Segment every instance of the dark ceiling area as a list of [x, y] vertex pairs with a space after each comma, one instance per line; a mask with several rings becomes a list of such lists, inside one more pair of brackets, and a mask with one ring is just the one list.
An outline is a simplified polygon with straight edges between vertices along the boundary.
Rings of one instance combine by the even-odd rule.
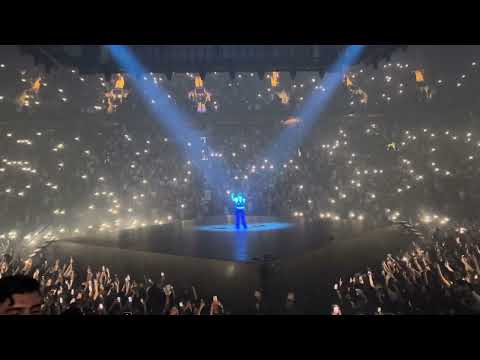
[[[139, 61], [152, 72], [165, 74], [169, 79], [172, 73], [199, 73], [203, 78], [207, 73], [218, 72], [226, 72], [233, 75], [238, 72], [256, 72], [261, 78], [265, 72], [274, 71], [284, 71], [289, 72], [294, 76], [296, 72], [305, 71], [313, 71], [318, 72], [322, 75], [348, 46], [344, 45], [130, 45], [130, 49]], [[107, 48], [99, 45], [20, 45], [21, 53], [31, 55], [34, 59], [35, 64], [44, 66], [47, 72], [59, 67], [64, 66], [75, 68], [82, 74], [88, 74], [101, 73], [107, 75], [124, 71], [112, 59]], [[394, 52], [406, 49], [407, 45], [369, 45], [365, 49], [358, 63], [375, 66], [383, 60], [389, 60]]]

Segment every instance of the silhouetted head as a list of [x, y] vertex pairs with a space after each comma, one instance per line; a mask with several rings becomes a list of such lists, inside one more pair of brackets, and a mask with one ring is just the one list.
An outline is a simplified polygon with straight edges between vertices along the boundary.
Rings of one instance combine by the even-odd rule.
[[40, 285], [37, 280], [27, 276], [19, 275], [9, 276], [0, 279], [0, 314], [4, 315], [33, 315], [40, 314], [40, 311], [43, 300], [40, 293]]

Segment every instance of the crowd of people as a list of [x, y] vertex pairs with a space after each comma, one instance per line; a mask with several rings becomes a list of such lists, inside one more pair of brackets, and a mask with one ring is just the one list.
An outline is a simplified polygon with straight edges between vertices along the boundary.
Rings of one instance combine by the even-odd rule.
[[[414, 248], [405, 256], [387, 258], [382, 269], [355, 275], [334, 285], [340, 300], [334, 312], [353, 313], [408, 313], [465, 311], [476, 294], [476, 219], [474, 209], [479, 205], [480, 195], [476, 181], [479, 174], [480, 140], [475, 122], [479, 114], [475, 97], [478, 61], [470, 58], [458, 72], [423, 69], [422, 64], [406, 61], [407, 55], [398, 55], [401, 60], [384, 63], [377, 69], [356, 66], [349, 71], [331, 98], [331, 105], [319, 118], [315, 126], [305, 130], [303, 120], [292, 117], [310, 97], [328, 93], [317, 74], [304, 73], [291, 80], [288, 74], [271, 72], [262, 80], [254, 74], [212, 74], [204, 81], [193, 74], [177, 74], [171, 82], [154, 73], [143, 78], [165, 88], [173, 102], [197, 121], [190, 125], [201, 135], [202, 155], [194, 154], [187, 134], [173, 134], [158, 123], [142, 101], [142, 96], [129, 88], [129, 77], [117, 76], [109, 82], [102, 76], [88, 77], [71, 70], [55, 78], [0, 63], [0, 75], [9, 86], [0, 93], [0, 109], [6, 114], [0, 123], [0, 254], [5, 256], [0, 269], [3, 278], [13, 274], [32, 276], [39, 284], [44, 299], [42, 312], [56, 314], [71, 310], [85, 313], [186, 314], [225, 312], [219, 298], [200, 298], [195, 287], [177, 295], [167, 280], [131, 279], [129, 275], [114, 276], [106, 265], [101, 269], [75, 269], [75, 261], [63, 264], [49, 260], [34, 267], [30, 254], [45, 242], [83, 236], [96, 236], [199, 217], [231, 213], [229, 193], [241, 191], [247, 195], [247, 214], [288, 217], [300, 221], [320, 221], [376, 227], [403, 219], [428, 229], [469, 228], [465, 233], [444, 235], [432, 245], [416, 242]], [[286, 156], [272, 156], [290, 147], [280, 144], [266, 155], [265, 151], [284, 132], [295, 145]], [[215, 187], [207, 181], [204, 170], [225, 169], [225, 181]], [[288, 308], [293, 308], [294, 294], [288, 294]], [[466, 302], [457, 305], [458, 295]], [[438, 299], [438, 308], [430, 307]]]
[[[72, 257], [67, 263], [57, 260], [50, 262], [46, 259], [37, 260], [38, 264], [30, 258], [23, 262], [18, 261], [7, 255], [0, 261], [0, 313], [9, 314], [25, 313], [30, 314], [59, 315], [149, 315], [222, 315], [228, 313], [219, 298], [215, 295], [210, 298], [202, 298], [195, 286], [187, 289], [175, 289], [173, 285], [169, 284], [164, 274], [157, 282], [145, 276], [141, 279], [132, 279], [130, 275], [120, 276], [110, 272], [109, 266], [103, 266], [98, 269], [93, 269], [89, 266], [85, 269], [79, 268]], [[38, 292], [38, 296], [30, 298], [28, 303], [23, 307], [19, 306], [15, 307], [14, 295], [30, 294]]]
[[345, 278], [340, 278], [333, 288], [337, 297], [336, 304], [332, 306], [332, 313], [336, 315], [349, 314], [362, 315], [430, 315], [434, 314], [453, 315], [480, 314], [480, 270], [479, 261], [480, 253], [478, 228], [452, 228], [441, 230], [437, 228], [433, 235], [432, 241], [425, 243], [413, 242], [409, 250], [395, 256], [388, 254], [382, 263]]
[[[333, 286], [332, 295], [335, 299], [331, 309], [331, 315], [460, 315], [480, 313], [480, 240], [478, 227], [456, 228], [452, 226], [441, 230], [437, 227], [431, 238], [424, 241], [419, 238], [413, 240], [410, 247], [397, 255], [387, 254], [381, 264], [374, 264], [364, 271], [340, 278]], [[128, 274], [113, 274], [107, 264], [95, 269], [88, 266], [81, 268], [72, 257], [64, 263], [58, 259], [52, 262], [41, 255], [20, 262], [8, 255], [4, 255], [0, 264], [0, 314], [89, 315], [226, 315], [231, 313], [217, 295], [205, 296], [194, 286], [177, 290], [163, 273], [160, 279], [154, 280], [145, 275], [140, 279], [134, 279]], [[302, 310], [297, 305], [294, 291], [288, 293], [283, 307], [277, 306], [271, 311], [272, 298], [266, 303], [262, 289], [252, 289], [251, 303], [245, 305], [243, 314], [261, 315], [274, 314], [301, 314]], [[282, 299], [274, 299], [278, 306]], [[16, 300], [15, 295], [23, 296]]]

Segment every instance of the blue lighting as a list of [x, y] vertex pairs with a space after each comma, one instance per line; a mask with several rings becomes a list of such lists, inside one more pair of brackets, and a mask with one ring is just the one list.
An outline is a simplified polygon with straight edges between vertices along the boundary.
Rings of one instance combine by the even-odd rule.
[[245, 209], [246, 199], [241, 192], [236, 195], [233, 193], [231, 193], [231, 200], [234, 202], [236, 210], [237, 209]]
[[[208, 162], [202, 160], [202, 155], [205, 150], [205, 145], [201, 139], [206, 136], [189, 125], [190, 121], [188, 114], [177, 107], [169, 95], [159, 84], [141, 79], [138, 75], [148, 73], [144, 66], [138, 61], [132, 52], [127, 46], [117, 45], [106, 45], [112, 55], [125, 72], [135, 75], [132, 79], [134, 85], [152, 111], [157, 121], [163, 125], [194, 165], [198, 168], [208, 184], [214, 188], [220, 189], [230, 182], [224, 164], [217, 163], [216, 166], [210, 167]], [[298, 128], [285, 129], [274, 143], [261, 158], [269, 158], [278, 163], [284, 163], [304, 140], [305, 135], [309, 133], [314, 124], [325, 109], [329, 101], [342, 81], [345, 70], [358, 59], [365, 45], [350, 45], [328, 72], [327, 76], [323, 79], [322, 84], [327, 90], [326, 92], [314, 91], [296, 115], [301, 120], [301, 124]], [[250, 228], [249, 231], [257, 231]]]
[[345, 70], [359, 58], [365, 46], [363, 45], [350, 45], [331, 68], [329, 70], [322, 81], [322, 85], [326, 92], [314, 91], [299, 110], [295, 117], [301, 120], [300, 126], [284, 129], [277, 140], [271, 145], [265, 154], [263, 158], [272, 159], [278, 163], [285, 162], [303, 141], [304, 137], [309, 133], [321, 114], [326, 108], [329, 101], [342, 81]]
[[[157, 121], [163, 125], [177, 143], [185, 152], [194, 165], [201, 171], [208, 183], [212, 186], [220, 186], [226, 183], [226, 172], [223, 167], [207, 168], [204, 161], [202, 161], [202, 151], [205, 147], [201, 139], [206, 136], [188, 125], [189, 116], [178, 108], [174, 103], [167, 92], [159, 85], [151, 81], [140, 80], [138, 76], [133, 76], [132, 78], [134, 85], [154, 114]], [[125, 72], [135, 75], [149, 73], [142, 64], [141, 65], [134, 55], [128, 47], [121, 45], [106, 45], [113, 57]]]
[[205, 225], [195, 227], [195, 230], [199, 231], [212, 232], [235, 232], [244, 233], [259, 232], [274, 231], [283, 230], [292, 227], [292, 224], [288, 223], [280, 222], [269, 222], [267, 223], [257, 223], [249, 224], [248, 230], [240, 229], [241, 230], [236, 229], [235, 225], [229, 224]]
[[248, 232], [246, 231], [236, 231], [235, 236], [235, 240], [234, 257], [236, 261], [247, 261], [248, 259]]
[[236, 195], [233, 193], [231, 193], [231, 199], [233, 202], [235, 206], [235, 210], [236, 226], [237, 229], [240, 229], [240, 224], [245, 230], [247, 229], [246, 218], [245, 209], [246, 199], [241, 192]]

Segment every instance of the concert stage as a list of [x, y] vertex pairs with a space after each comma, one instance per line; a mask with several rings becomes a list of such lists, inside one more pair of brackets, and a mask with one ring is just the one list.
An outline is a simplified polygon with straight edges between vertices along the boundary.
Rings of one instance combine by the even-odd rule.
[[206, 218], [199, 221], [185, 221], [139, 229], [122, 231], [115, 237], [92, 237], [73, 239], [67, 241], [99, 246], [114, 247], [129, 250], [151, 252], [164, 254], [241, 262], [248, 262], [266, 255], [279, 259], [298, 255], [319, 248], [324, 244], [328, 243], [330, 236], [328, 225], [321, 223], [291, 222], [287, 220], [269, 217], [248, 217], [248, 229], [237, 230], [233, 224], [233, 218], [228, 216]]

